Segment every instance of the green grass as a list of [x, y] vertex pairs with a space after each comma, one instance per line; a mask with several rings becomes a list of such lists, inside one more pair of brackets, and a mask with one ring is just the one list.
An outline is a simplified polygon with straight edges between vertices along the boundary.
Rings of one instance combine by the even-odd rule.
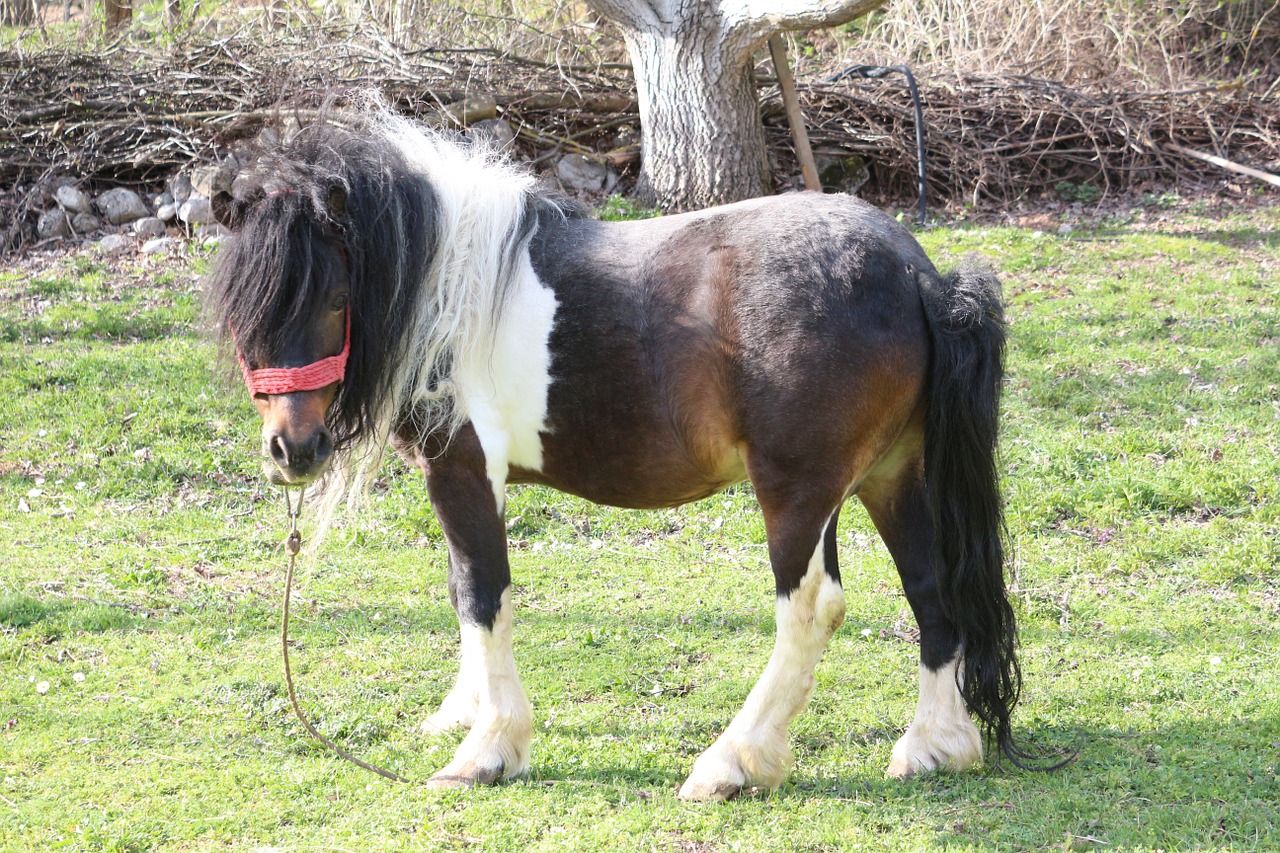
[[[1182, 216], [1168, 232], [1115, 229], [1050, 237], [1012, 228], [936, 228], [921, 239], [942, 267], [976, 250], [1002, 269], [1013, 330], [1003, 449], [1026, 682], [1018, 723], [1023, 736], [1082, 745], [1078, 762], [1051, 775], [992, 768], [896, 784], [883, 777], [891, 746], [913, 711], [916, 649], [891, 562], [858, 507], [845, 508], [840, 543], [850, 614], [819, 668], [812, 706], [792, 727], [797, 767], [779, 792], [712, 807], [679, 803], [674, 789], [743, 701], [773, 644], [772, 596], [760, 515], [745, 487], [679, 510], [642, 513], [600, 508], [535, 487], [510, 490], [517, 615], [516, 653], [535, 709], [534, 769], [527, 779], [481, 791], [439, 792], [385, 782], [331, 756], [309, 740], [288, 710], [277, 647], [284, 507], [258, 480], [256, 418], [241, 388], [212, 369], [213, 353], [194, 331], [203, 259], [111, 270], [80, 256], [0, 275], [0, 850], [1065, 850], [1275, 849], [1280, 846], [1280, 518], [1280, 390], [1280, 210], [1243, 219]], [[345, 520], [302, 566], [295, 591], [295, 668], [303, 700], [321, 730], [400, 773], [422, 779], [447, 761], [458, 738], [421, 738], [414, 729], [451, 686], [458, 637], [446, 593], [444, 549], [419, 477], [392, 462], [363, 515]]]

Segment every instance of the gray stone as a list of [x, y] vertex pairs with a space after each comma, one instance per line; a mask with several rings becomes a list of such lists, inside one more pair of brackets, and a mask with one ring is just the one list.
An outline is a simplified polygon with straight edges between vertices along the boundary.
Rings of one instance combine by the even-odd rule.
[[177, 217], [178, 211], [178, 204], [171, 201], [171, 203], [160, 205], [157, 210], [156, 216], [164, 222], [171, 222]]
[[211, 197], [216, 183], [220, 167], [216, 165], [205, 165], [194, 168], [190, 175], [191, 192], [189, 197], [196, 196]]
[[189, 197], [201, 196], [207, 198], [212, 198], [215, 193], [219, 191], [229, 192], [235, 177], [240, 172], [240, 161], [234, 155], [230, 155], [219, 163], [198, 166], [193, 169], [190, 174], [191, 191]]
[[141, 248], [142, 253], [150, 255], [168, 253], [170, 250], [181, 246], [181, 242], [175, 238], [171, 237], [161, 237], [146, 241]]
[[214, 221], [212, 209], [209, 199], [205, 197], [192, 196], [178, 208], [178, 218], [185, 223], [192, 226], [208, 223]]
[[156, 217], [145, 217], [134, 222], [133, 227], [134, 233], [141, 237], [145, 238], [160, 237], [165, 235], [166, 231], [166, 225], [163, 219]]
[[245, 172], [237, 176], [233, 182], [229, 193], [234, 199], [241, 200], [248, 198], [251, 192], [251, 187], [255, 179], [251, 173]]
[[158, 194], [152, 199], [153, 205], [157, 209], [163, 206], [175, 204], [175, 200], [171, 193], [167, 191]]
[[493, 118], [480, 121], [471, 125], [467, 132], [469, 137], [479, 142], [486, 144], [492, 149], [501, 151], [510, 147], [516, 139], [516, 133], [510, 123], [502, 119]]
[[563, 187], [569, 191], [597, 191], [603, 188], [608, 174], [608, 168], [602, 164], [593, 161], [580, 154], [572, 153], [564, 155], [557, 165], [557, 175]]
[[92, 209], [92, 199], [85, 193], [74, 186], [62, 186], [55, 191], [55, 199], [62, 208], [74, 214], [89, 213]]
[[167, 183], [167, 191], [172, 197], [175, 203], [179, 205], [190, 197], [192, 193], [192, 186], [190, 178], [184, 174], [180, 174], [169, 179]]
[[134, 245], [134, 241], [126, 235], [122, 234], [110, 234], [97, 241], [94, 245], [100, 251], [110, 253], [115, 253], [123, 251], [130, 248]]
[[230, 230], [218, 223], [206, 223], [198, 226], [195, 230], [193, 236], [197, 239], [207, 241], [210, 239], [220, 239], [230, 235]]
[[72, 228], [79, 234], [85, 234], [91, 232], [96, 231], [102, 227], [102, 223], [101, 219], [92, 213], [80, 213], [72, 217]]
[[37, 224], [37, 234], [40, 239], [47, 239], [71, 236], [71, 227], [66, 212], [58, 206], [41, 214]]
[[853, 194], [870, 180], [870, 171], [864, 159], [859, 156], [836, 157], [828, 155], [817, 155], [814, 161], [818, 169], [820, 182], [825, 190]]
[[96, 205], [108, 222], [115, 225], [125, 224], [149, 215], [150, 211], [145, 202], [136, 192], [125, 188], [115, 188], [104, 193], [97, 198]]

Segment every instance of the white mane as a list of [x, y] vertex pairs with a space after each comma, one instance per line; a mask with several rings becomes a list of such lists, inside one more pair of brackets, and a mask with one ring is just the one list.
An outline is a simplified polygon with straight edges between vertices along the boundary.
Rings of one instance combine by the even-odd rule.
[[442, 429], [449, 438], [468, 420], [467, 408], [450, 376], [458, 364], [477, 364], [493, 351], [507, 296], [513, 291], [519, 260], [532, 233], [524, 221], [536, 178], [502, 159], [499, 152], [484, 143], [465, 144], [410, 119], [395, 114], [376, 96], [368, 103], [368, 131], [381, 136], [398, 149], [412, 168], [429, 181], [437, 199], [436, 221], [421, 225], [435, 230], [434, 256], [423, 283], [401, 282], [401, 286], [418, 288], [408, 333], [392, 361], [395, 368], [391, 394], [376, 430], [335, 464], [325, 481], [319, 502], [322, 525], [327, 525], [338, 504], [356, 504], [379, 468], [396, 418], [408, 412], [417, 424]]

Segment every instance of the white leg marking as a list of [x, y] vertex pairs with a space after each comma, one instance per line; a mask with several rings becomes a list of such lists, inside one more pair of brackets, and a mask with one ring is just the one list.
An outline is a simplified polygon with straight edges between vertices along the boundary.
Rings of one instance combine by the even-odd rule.
[[775, 648], [764, 672], [729, 727], [697, 760], [690, 775], [680, 790], [680, 798], [696, 800], [722, 800], [733, 796], [746, 786], [778, 787], [785, 778], [794, 762], [788, 741], [788, 725], [806, 706], [815, 683], [813, 672], [829, 640], [844, 619], [845, 605], [842, 586], [825, 573], [822, 536], [799, 587], [789, 597], [777, 600]]
[[528, 769], [532, 729], [531, 708], [516, 671], [512, 647], [512, 616], [511, 593], [510, 588], [503, 593], [501, 608], [492, 630], [463, 624], [461, 631], [460, 675], [458, 681], [439, 711], [422, 724], [423, 732], [432, 733], [461, 725], [471, 725], [470, 731], [457, 750], [452, 761], [429, 780], [429, 785], [448, 786], [486, 784], [523, 774]]
[[957, 670], [960, 660], [958, 656], [935, 672], [920, 665], [920, 694], [915, 720], [895, 745], [887, 772], [892, 778], [907, 779], [917, 774], [941, 768], [964, 770], [978, 762], [982, 756], [982, 741], [979, 731], [968, 713], [957, 685]]

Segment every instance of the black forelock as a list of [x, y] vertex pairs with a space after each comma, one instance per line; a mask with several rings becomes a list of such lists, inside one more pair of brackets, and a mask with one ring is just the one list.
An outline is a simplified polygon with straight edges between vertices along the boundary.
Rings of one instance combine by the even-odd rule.
[[207, 301], [215, 335], [248, 357], [266, 362], [282, 350], [289, 335], [332, 279], [326, 271], [345, 261], [350, 292], [351, 346], [346, 377], [328, 420], [338, 448], [347, 447], [374, 426], [373, 420], [391, 391], [392, 364], [408, 331], [415, 294], [431, 263], [437, 239], [438, 199], [427, 178], [409, 166], [400, 150], [370, 122], [358, 119], [347, 125], [324, 118], [299, 130], [290, 139], [265, 144], [247, 154], [247, 165], [236, 178], [224, 210], [234, 232], [220, 252], [208, 284]]

